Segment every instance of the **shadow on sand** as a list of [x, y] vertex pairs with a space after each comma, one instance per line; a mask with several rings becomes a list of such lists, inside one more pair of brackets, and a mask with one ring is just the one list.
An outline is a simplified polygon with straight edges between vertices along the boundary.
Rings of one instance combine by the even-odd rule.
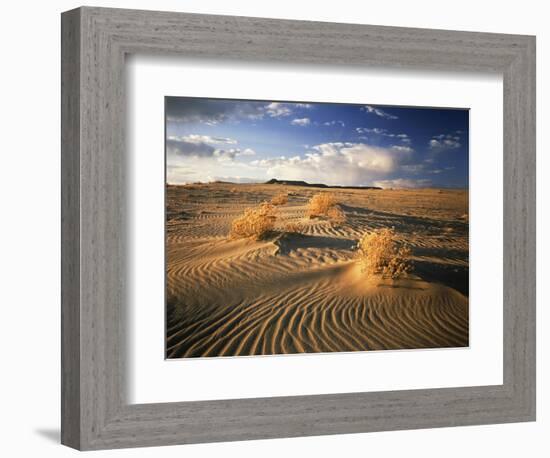
[[352, 239], [341, 238], [322, 236], [316, 236], [300, 234], [293, 234], [283, 233], [273, 242], [278, 248], [276, 255], [286, 255], [293, 251], [300, 249], [314, 248], [327, 249], [350, 250], [356, 246], [357, 241]]

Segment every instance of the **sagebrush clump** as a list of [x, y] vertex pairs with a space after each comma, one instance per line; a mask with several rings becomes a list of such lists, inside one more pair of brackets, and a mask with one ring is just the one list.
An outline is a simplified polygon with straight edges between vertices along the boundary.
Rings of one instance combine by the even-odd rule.
[[328, 218], [334, 223], [339, 224], [344, 222], [346, 218], [344, 212], [340, 207], [334, 195], [330, 193], [320, 193], [315, 195], [309, 200], [307, 214], [309, 218], [323, 217], [323, 216]]
[[358, 247], [358, 258], [362, 272], [368, 275], [373, 275], [378, 274], [388, 278], [396, 279], [408, 273], [413, 269], [410, 261], [411, 249], [397, 242], [396, 235], [393, 228], [383, 228], [366, 233], [359, 242]]
[[275, 196], [271, 199], [271, 203], [276, 206], [281, 205], [288, 203], [288, 193], [286, 192], [281, 192]]
[[256, 208], [250, 208], [246, 209], [243, 215], [232, 221], [230, 233], [230, 238], [251, 238], [258, 240], [264, 237], [273, 230], [276, 219], [276, 210], [273, 204], [266, 202], [264, 202]]
[[315, 195], [308, 201], [308, 215], [310, 218], [322, 216], [327, 216], [328, 211], [332, 208], [337, 204], [337, 200], [332, 194], [328, 193], [320, 193]]
[[283, 232], [288, 233], [301, 234], [304, 232], [305, 228], [303, 224], [299, 222], [290, 222], [285, 224], [283, 228]]
[[337, 205], [336, 205], [332, 207], [327, 211], [327, 216], [331, 221], [332, 223], [336, 225], [344, 223], [346, 221], [346, 217], [344, 211]]

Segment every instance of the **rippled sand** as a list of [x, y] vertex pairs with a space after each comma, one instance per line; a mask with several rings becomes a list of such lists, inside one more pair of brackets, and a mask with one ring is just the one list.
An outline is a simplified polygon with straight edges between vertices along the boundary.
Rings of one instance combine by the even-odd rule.
[[[323, 219], [306, 218], [307, 200], [320, 189], [275, 185], [218, 184], [167, 187], [167, 354], [168, 358], [277, 354], [468, 346], [468, 192], [458, 190], [332, 190], [346, 215], [346, 222], [338, 227]], [[394, 281], [363, 275], [355, 260], [355, 245], [365, 230], [393, 226], [401, 239], [407, 241], [413, 252], [414, 272], [407, 278]], [[247, 208], [269, 199], [283, 190], [290, 191], [289, 203], [278, 207], [278, 220], [274, 234], [262, 241], [227, 239], [231, 222]], [[299, 222], [304, 225], [303, 234], [286, 234], [281, 230], [287, 222]]]

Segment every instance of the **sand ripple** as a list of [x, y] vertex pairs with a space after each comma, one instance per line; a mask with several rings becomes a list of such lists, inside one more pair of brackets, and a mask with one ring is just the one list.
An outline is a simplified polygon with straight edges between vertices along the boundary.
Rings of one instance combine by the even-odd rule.
[[[381, 204], [374, 205], [372, 196], [362, 205], [361, 197], [350, 193], [348, 205], [343, 206], [347, 219], [344, 224], [334, 225], [321, 219], [310, 220], [306, 217], [305, 196], [292, 198], [289, 204], [279, 209], [282, 221], [300, 222], [304, 227], [302, 235], [277, 233], [265, 241], [227, 240], [231, 220], [241, 213], [248, 203], [233, 204], [231, 192], [214, 194], [227, 200], [207, 200], [213, 193], [195, 191], [181, 191], [185, 199], [169, 188], [169, 212], [167, 226], [167, 352], [168, 358], [358, 351], [467, 346], [469, 323], [467, 282], [468, 250], [467, 223], [453, 215], [466, 213], [461, 208], [449, 207], [449, 211], [435, 216], [426, 211], [415, 214], [404, 214]], [[365, 229], [394, 226], [413, 248], [416, 275], [397, 281], [364, 277], [354, 259], [355, 244]], [[466, 287], [461, 276], [466, 275]], [[384, 197], [380, 190], [377, 199]]]

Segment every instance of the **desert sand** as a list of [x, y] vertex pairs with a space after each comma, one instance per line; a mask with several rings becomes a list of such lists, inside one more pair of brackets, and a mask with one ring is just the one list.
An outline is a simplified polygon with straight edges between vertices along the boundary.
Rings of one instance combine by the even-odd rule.
[[[308, 187], [261, 184], [210, 183], [167, 187], [166, 254], [167, 283], [166, 358], [362, 351], [469, 346], [468, 269], [468, 191], [437, 189], [403, 190], [345, 189], [331, 190], [345, 214], [346, 222], [337, 225], [325, 218], [307, 218], [307, 201], [321, 190]], [[403, 278], [393, 279], [365, 275], [356, 259], [358, 241], [367, 230], [393, 226], [398, 237], [410, 247], [413, 270]], [[228, 238], [231, 222], [249, 208], [270, 200], [282, 191], [289, 193], [288, 203], [277, 206], [276, 230], [261, 240]], [[286, 224], [295, 222], [302, 226], [301, 234], [285, 232]]]

